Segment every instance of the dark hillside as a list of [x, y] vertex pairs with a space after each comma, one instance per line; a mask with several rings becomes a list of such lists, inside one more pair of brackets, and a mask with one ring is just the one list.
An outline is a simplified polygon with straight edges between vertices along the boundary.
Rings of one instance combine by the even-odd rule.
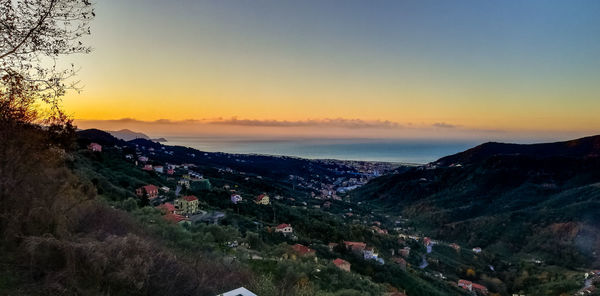
[[[381, 207], [392, 213], [401, 213], [430, 235], [443, 239], [459, 241], [468, 245], [492, 249], [501, 254], [525, 254], [540, 256], [548, 262], [565, 266], [581, 266], [598, 267], [600, 263], [596, 250], [600, 244], [600, 186], [600, 158], [596, 157], [600, 137], [590, 137], [561, 143], [523, 145], [488, 143], [455, 155], [443, 158], [433, 165], [415, 168], [403, 173], [385, 176], [375, 179], [352, 194], [355, 200], [368, 202], [374, 206]], [[447, 167], [458, 163], [462, 166]]]
[[463, 164], [476, 163], [497, 155], [516, 155], [540, 158], [557, 157], [582, 158], [592, 158], [600, 156], [600, 135], [561, 142], [533, 144], [512, 144], [491, 142], [480, 145], [460, 153], [444, 157], [434, 163], [443, 166], [447, 166], [453, 164]]

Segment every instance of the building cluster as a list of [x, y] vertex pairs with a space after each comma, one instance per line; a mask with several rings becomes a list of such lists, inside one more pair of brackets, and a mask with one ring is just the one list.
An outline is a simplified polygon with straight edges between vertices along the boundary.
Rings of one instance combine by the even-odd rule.
[[481, 295], [488, 295], [488, 291], [486, 287], [482, 285], [474, 283], [470, 281], [462, 279], [461, 278], [458, 282], [458, 287], [462, 288], [469, 291], [474, 292]]

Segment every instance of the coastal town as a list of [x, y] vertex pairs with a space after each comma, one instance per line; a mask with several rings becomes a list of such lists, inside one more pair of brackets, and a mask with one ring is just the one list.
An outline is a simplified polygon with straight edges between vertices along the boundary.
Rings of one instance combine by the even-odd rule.
[[[360, 204], [355, 205], [353, 210], [344, 199], [346, 192], [365, 184], [371, 179], [396, 168], [388, 164], [381, 164], [365, 162], [344, 162], [339, 168], [353, 167], [352, 171], [334, 171], [332, 175], [344, 175], [339, 177], [321, 176], [317, 180], [294, 175], [288, 176], [292, 187], [310, 192], [306, 199], [298, 200], [269, 192], [252, 195], [239, 189], [238, 184], [228, 183], [219, 188], [213, 188], [211, 180], [204, 175], [197, 164], [161, 162], [155, 160], [156, 154], [173, 155], [166, 145], [158, 149], [135, 144], [133, 153], [123, 153], [123, 158], [139, 169], [157, 176], [175, 185], [171, 187], [154, 184], [142, 184], [134, 190], [137, 197], [160, 212], [164, 220], [174, 224], [187, 225], [198, 222], [217, 224], [226, 217], [225, 211], [203, 208], [198, 197], [190, 192], [197, 190], [218, 190], [226, 192], [229, 197], [227, 202], [237, 208], [251, 205], [269, 207], [275, 202], [294, 208], [308, 209], [327, 211], [350, 223], [364, 225], [373, 235], [390, 240], [395, 241], [393, 248], [382, 250], [361, 241], [328, 242], [320, 247], [306, 238], [306, 233], [300, 240], [291, 223], [282, 223], [270, 226], [259, 221], [253, 222], [264, 227], [266, 231], [278, 234], [288, 243], [286, 249], [277, 256], [268, 256], [250, 249], [248, 244], [238, 241], [225, 242], [225, 246], [236, 251], [237, 256], [245, 256], [251, 260], [296, 260], [302, 258], [309, 258], [316, 263], [323, 264], [329, 263], [346, 272], [352, 272], [352, 262], [372, 262], [379, 265], [391, 264], [404, 272], [423, 272], [435, 281], [443, 281], [450, 285], [462, 290], [479, 295], [488, 295], [489, 291], [484, 285], [465, 279], [450, 280], [442, 273], [433, 269], [430, 264], [438, 260], [426, 258], [435, 248], [446, 247], [459, 253], [465, 250], [475, 255], [482, 253], [482, 249], [476, 246], [470, 247], [462, 247], [455, 243], [445, 243], [411, 231], [411, 227], [404, 227], [407, 220], [397, 216], [393, 222], [391, 217], [381, 217], [357, 208]], [[247, 181], [251, 178], [261, 179], [261, 175], [252, 175], [225, 167], [218, 170], [219, 174], [231, 174], [245, 176], [243, 180]], [[87, 148], [92, 152], [102, 153], [102, 146], [97, 143], [90, 143]], [[338, 167], [339, 161], [322, 160], [326, 165]], [[331, 211], [334, 203], [347, 205], [336, 211]], [[405, 291], [397, 291], [390, 295], [398, 296], [407, 295]], [[420, 254], [418, 264], [411, 264], [416, 254]], [[318, 255], [324, 251], [329, 253], [324, 259]], [[116, 151], [125, 151], [127, 147], [117, 147]], [[326, 258], [344, 253], [344, 257]], [[310, 242], [304, 245], [298, 241]]]

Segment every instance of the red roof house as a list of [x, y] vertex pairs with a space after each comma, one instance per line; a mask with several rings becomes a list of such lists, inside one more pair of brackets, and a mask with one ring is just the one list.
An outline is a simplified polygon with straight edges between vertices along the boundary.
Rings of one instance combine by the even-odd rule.
[[189, 202], [196, 200], [198, 200], [198, 198], [194, 196], [184, 196], [183, 199]]
[[97, 152], [101, 152], [102, 150], [102, 146], [100, 144], [96, 143], [90, 143], [87, 148], [92, 151]]
[[362, 242], [358, 242], [344, 241], [344, 246], [345, 244], [346, 248], [351, 250], [354, 251], [362, 252], [366, 247], [366, 243]]
[[339, 268], [346, 271], [350, 272], [351, 265], [348, 261], [338, 258], [334, 260], [333, 259], [333, 264], [337, 266]]
[[315, 250], [300, 244], [296, 244], [292, 246], [292, 248], [295, 252], [301, 256], [310, 256], [315, 254]]
[[472, 289], [473, 283], [471, 281], [460, 279], [458, 282], [458, 286], [466, 290], [471, 291], [472, 291]]
[[290, 224], [280, 224], [276, 226], [275, 232], [280, 232], [284, 234], [292, 233], [293, 231], [293, 229]]
[[486, 287], [482, 285], [474, 283], [472, 283], [472, 290], [473, 290], [481, 294], [486, 295], [488, 294], [488, 291]]
[[166, 220], [173, 223], [178, 223], [183, 221], [187, 221], [188, 219], [185, 217], [181, 215], [177, 214], [168, 214], [162, 217]]
[[431, 239], [428, 237], [424, 237], [423, 239], [423, 243], [425, 246], [429, 246], [431, 243]]
[[149, 199], [153, 199], [157, 197], [159, 192], [157, 186], [153, 185], [146, 185], [136, 189], [136, 195], [140, 197], [146, 197]]
[[169, 203], [165, 203], [155, 207], [165, 214], [171, 214], [175, 212], [175, 207], [173, 204]]

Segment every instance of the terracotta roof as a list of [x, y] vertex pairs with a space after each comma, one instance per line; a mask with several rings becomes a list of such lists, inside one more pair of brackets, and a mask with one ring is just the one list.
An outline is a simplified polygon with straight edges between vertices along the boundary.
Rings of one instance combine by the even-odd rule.
[[162, 217], [166, 220], [170, 222], [177, 223], [188, 219], [186, 217], [176, 214], [168, 214]]
[[353, 247], [351, 248], [357, 247], [362, 248], [366, 248], [366, 243], [362, 242], [358, 242], [344, 241], [344, 243], [346, 246], [347, 247]]
[[158, 191], [158, 187], [154, 185], [145, 185], [147, 186], [143, 186], [144, 190], [147, 192], [149, 192]]
[[312, 249], [303, 245], [299, 244], [296, 244], [292, 246], [292, 249], [296, 252], [301, 255], [304, 255], [309, 253], [313, 253], [316, 251]]
[[161, 210], [165, 210], [169, 213], [174, 212], [175, 210], [175, 208], [173, 204], [169, 203], [165, 203], [155, 207]]
[[268, 197], [267, 196], [266, 194], [261, 194], [257, 196], [255, 200], [257, 201], [261, 201], [264, 197]]
[[283, 229], [287, 227], [291, 227], [291, 225], [289, 224], [280, 224], [276, 226], [276, 229]]
[[337, 266], [343, 265], [350, 264], [348, 261], [338, 258], [334, 260], [333, 259], [333, 263]]
[[196, 200], [198, 200], [198, 198], [194, 196], [184, 196], [183, 199], [189, 202]]
[[482, 291], [486, 291], [488, 289], [484, 286], [479, 284], [473, 283], [472, 284], [472, 288], [478, 290]]

